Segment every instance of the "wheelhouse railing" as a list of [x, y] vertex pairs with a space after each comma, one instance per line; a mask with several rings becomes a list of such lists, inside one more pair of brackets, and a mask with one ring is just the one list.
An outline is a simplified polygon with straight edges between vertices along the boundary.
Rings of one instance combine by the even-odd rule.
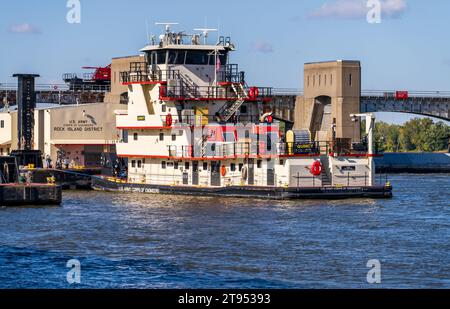
[[166, 82], [169, 80], [173, 80], [180, 79], [181, 77], [179, 70], [174, 70], [170, 69], [166, 70], [161, 70], [157, 68], [153, 68], [145, 62], [131, 62], [129, 71], [120, 72], [120, 81], [123, 83], [129, 83], [152, 82]]
[[239, 83], [244, 84], [245, 82], [245, 72], [239, 70], [238, 64], [228, 64], [224, 66], [223, 66], [219, 72], [218, 77], [218, 81], [228, 83]]
[[[163, 98], [177, 100], [194, 100], [198, 99], [203, 100], [220, 100], [233, 101], [239, 99], [238, 95], [233, 89], [229, 87], [215, 86], [196, 86], [186, 87], [182, 85], [167, 85], [166, 87], [162, 87], [160, 96]], [[247, 101], [261, 101], [268, 100], [272, 99], [272, 88], [268, 87], [253, 87], [258, 89], [258, 96], [243, 98]]]

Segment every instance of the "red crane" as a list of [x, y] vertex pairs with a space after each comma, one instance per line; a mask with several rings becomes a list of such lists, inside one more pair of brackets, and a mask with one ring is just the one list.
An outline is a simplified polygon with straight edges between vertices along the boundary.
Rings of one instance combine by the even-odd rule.
[[87, 67], [89, 66], [82, 67], [82, 69], [89, 70], [95, 70], [94, 72], [88, 73], [84, 73], [82, 78], [78, 77], [77, 73], [68, 73], [63, 75], [63, 79], [65, 83], [69, 84], [70, 90], [87, 90], [96, 88], [100, 88], [103, 86], [109, 86], [111, 83], [111, 64], [104, 67]]

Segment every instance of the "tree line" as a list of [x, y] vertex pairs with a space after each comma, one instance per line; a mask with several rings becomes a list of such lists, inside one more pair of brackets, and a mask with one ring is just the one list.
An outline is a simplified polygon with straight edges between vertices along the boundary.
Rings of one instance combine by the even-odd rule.
[[443, 122], [435, 122], [429, 118], [415, 118], [401, 125], [390, 124], [383, 122], [376, 122], [375, 129], [375, 136], [374, 136], [378, 151], [393, 152], [410, 152], [414, 151], [423, 152], [434, 152], [447, 150], [449, 149], [450, 127]]

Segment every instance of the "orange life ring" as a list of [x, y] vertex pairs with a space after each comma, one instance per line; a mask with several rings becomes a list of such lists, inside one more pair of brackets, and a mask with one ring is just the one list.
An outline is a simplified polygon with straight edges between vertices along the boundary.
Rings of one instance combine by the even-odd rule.
[[322, 165], [320, 161], [315, 161], [312, 165], [310, 170], [311, 174], [315, 176], [319, 176], [322, 172]]
[[166, 115], [166, 127], [171, 127], [173, 122], [173, 119], [171, 114], [170, 113]]
[[222, 165], [221, 170], [221, 174], [224, 178], [225, 177], [227, 173], [226, 168], [224, 165]]
[[256, 100], [258, 98], [259, 94], [259, 89], [256, 87], [251, 87], [249, 90], [248, 95], [251, 100]]

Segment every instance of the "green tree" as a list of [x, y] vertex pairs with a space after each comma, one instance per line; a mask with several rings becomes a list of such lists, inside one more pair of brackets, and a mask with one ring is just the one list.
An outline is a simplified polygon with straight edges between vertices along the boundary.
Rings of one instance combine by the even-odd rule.
[[401, 126], [397, 125], [389, 124], [382, 122], [377, 122], [375, 128], [375, 139], [379, 150], [383, 150], [389, 152], [398, 152], [419, 151], [430, 152], [446, 150], [447, 149], [450, 136], [450, 126], [449, 126], [442, 122], [434, 123], [432, 119], [428, 118], [421, 119], [417, 118], [409, 121]]

